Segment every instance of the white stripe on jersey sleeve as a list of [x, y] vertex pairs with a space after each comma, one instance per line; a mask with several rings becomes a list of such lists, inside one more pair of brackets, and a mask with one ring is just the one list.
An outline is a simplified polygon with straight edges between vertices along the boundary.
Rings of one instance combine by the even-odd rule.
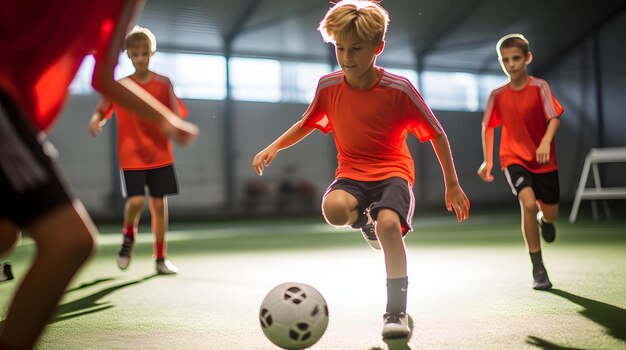
[[545, 80], [540, 79], [536, 78], [532, 78], [530, 82], [531, 86], [537, 86], [540, 90], [541, 95], [542, 99], [542, 103], [545, 114], [550, 119], [557, 117], [557, 112], [553, 102], [553, 97], [549, 86]]
[[408, 79], [401, 76], [395, 75], [385, 71], [383, 77], [381, 80], [381, 84], [401, 91], [405, 93], [422, 113], [432, 127], [440, 133], [442, 133], [443, 129], [431, 110], [427, 105], [420, 94], [413, 86]]

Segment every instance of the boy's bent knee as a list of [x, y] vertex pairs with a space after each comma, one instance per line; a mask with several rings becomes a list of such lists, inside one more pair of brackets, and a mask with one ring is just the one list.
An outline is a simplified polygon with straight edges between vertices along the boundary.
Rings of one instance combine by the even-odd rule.
[[380, 239], [390, 238], [396, 236], [402, 238], [402, 230], [400, 221], [399, 217], [396, 212], [390, 211], [383, 211], [381, 210], [377, 218], [376, 225], [376, 232]]
[[523, 202], [521, 203], [522, 209], [526, 215], [534, 215], [537, 213], [538, 209], [535, 203], [533, 202]]
[[137, 209], [143, 208], [144, 204], [144, 197], [142, 196], [132, 196], [127, 199], [127, 206]]
[[376, 231], [379, 236], [388, 236], [397, 235], [401, 238], [402, 231], [401, 226], [399, 222], [395, 220], [378, 220], [376, 223]]
[[346, 226], [349, 222], [349, 210], [328, 210], [324, 209], [323, 214], [325, 219], [330, 225], [337, 226]]

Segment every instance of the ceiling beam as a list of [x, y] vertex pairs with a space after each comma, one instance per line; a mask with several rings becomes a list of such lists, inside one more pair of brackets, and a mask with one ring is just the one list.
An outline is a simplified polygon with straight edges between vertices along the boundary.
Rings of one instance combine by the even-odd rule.
[[249, 0], [247, 5], [243, 7], [243, 10], [237, 18], [232, 28], [223, 35], [224, 39], [224, 43], [227, 48], [232, 47], [232, 44], [235, 39], [242, 31], [248, 21], [256, 11], [259, 7], [263, 0]]
[[260, 30], [274, 25], [279, 22], [289, 19], [293, 19], [295, 17], [299, 17], [310, 13], [314, 10], [319, 9], [319, 2], [313, 3], [296, 8], [281, 14], [273, 18], [242, 28], [241, 32], [251, 32], [256, 30]]

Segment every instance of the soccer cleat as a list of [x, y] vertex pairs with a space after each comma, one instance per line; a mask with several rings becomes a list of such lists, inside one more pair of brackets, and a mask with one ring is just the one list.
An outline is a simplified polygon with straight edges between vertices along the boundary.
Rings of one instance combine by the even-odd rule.
[[177, 274], [178, 270], [178, 268], [172, 263], [168, 260], [164, 258], [160, 258], [156, 260], [156, 269], [158, 274], [161, 275], [168, 275]]
[[537, 221], [539, 226], [540, 232], [542, 236], [547, 243], [553, 243], [556, 237], [556, 229], [553, 223], [547, 223], [543, 221], [543, 214], [540, 210], [537, 214]]
[[2, 281], [6, 281], [14, 279], [13, 272], [12, 274], [11, 264], [7, 262], [8, 263], [0, 264], [0, 282]]
[[534, 280], [533, 285], [533, 289], [538, 290], [548, 290], [552, 288], [552, 284], [549, 280], [547, 273], [546, 269], [545, 268], [537, 271], [533, 271], [533, 278]]
[[409, 326], [409, 316], [405, 311], [400, 313], [385, 313], [383, 317], [384, 322], [382, 332], [382, 337], [385, 339], [406, 338], [410, 336], [411, 330]]
[[376, 250], [381, 250], [380, 242], [378, 240], [375, 230], [375, 226], [374, 222], [369, 213], [369, 209], [367, 209], [365, 213], [368, 219], [366, 224], [360, 228], [361, 234], [362, 232], [363, 237], [370, 246], [371, 247]]
[[124, 235], [122, 244], [119, 253], [118, 251], [117, 263], [119, 268], [123, 270], [127, 269], [130, 263], [131, 255], [134, 245], [134, 237], [128, 235]]

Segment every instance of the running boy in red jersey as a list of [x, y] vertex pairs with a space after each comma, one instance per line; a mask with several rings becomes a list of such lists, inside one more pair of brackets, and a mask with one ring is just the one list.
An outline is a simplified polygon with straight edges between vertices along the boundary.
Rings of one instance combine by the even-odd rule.
[[[154, 236], [154, 255], [157, 274], [176, 274], [178, 269], [166, 258], [166, 245], [165, 236], [167, 229], [167, 195], [178, 194], [178, 186], [175, 174], [173, 153], [170, 140], [154, 124], [136, 117], [133, 112], [119, 106], [114, 106], [108, 99], [102, 99], [89, 124], [89, 131], [95, 137], [115, 109], [118, 122], [118, 156], [122, 173], [122, 186], [123, 196], [127, 198], [124, 215], [123, 240], [117, 259], [118, 267], [125, 270], [129, 265], [138, 223], [144, 206], [145, 186], [149, 188], [149, 205], [152, 221], [152, 229]], [[181, 115], [182, 103], [174, 94], [172, 84], [168, 78], [151, 71], [149, 67], [150, 58], [156, 52], [156, 39], [148, 29], [136, 26], [126, 38], [126, 51], [135, 69], [134, 73], [122, 80], [131, 80], [139, 85], [150, 94], [181, 117], [187, 116]]]
[[129, 26], [143, 5], [143, 1], [122, 0], [92, 1], [76, 0], [50, 1], [20, 0], [3, 2], [0, 14], [0, 141], [0, 254], [12, 248], [19, 236], [18, 231], [23, 228], [35, 242], [37, 251], [32, 264], [15, 293], [0, 332], [0, 349], [32, 349], [55, 309], [69, 282], [91, 253], [97, 231], [80, 201], [71, 194], [57, 169], [55, 150], [41, 131], [47, 130], [58, 116], [67, 93], [67, 89], [85, 56], [95, 51], [95, 65], [92, 83], [95, 89], [108, 98], [157, 123], [163, 132], [174, 137], [180, 143], [185, 144], [192, 140], [197, 132], [196, 127], [181, 120], [163, 105], [150, 99], [132, 82], [117, 82], [111, 78]]
[[406, 254], [403, 236], [410, 231], [415, 202], [412, 187], [414, 180], [414, 164], [406, 143], [407, 132], [411, 132], [423, 142], [430, 140], [438, 157], [444, 174], [446, 190], [445, 201], [448, 211], [455, 210], [459, 222], [468, 218], [469, 202], [458, 182], [447, 138], [439, 123], [418, 92], [406, 78], [391, 74], [375, 64], [376, 57], [382, 52], [389, 19], [388, 14], [376, 1], [346, 1], [337, 2], [328, 12], [318, 28], [326, 42], [333, 43], [340, 70], [322, 77], [319, 81], [315, 97], [301, 119], [275, 141], [255, 156], [252, 167], [262, 176], [264, 168], [270, 164], [280, 150], [290, 147], [307, 136], [316, 128], [325, 133], [332, 131], [338, 152], [338, 164], [335, 181], [329, 186], [323, 198], [322, 209], [326, 222], [335, 227], [349, 226], [361, 230], [367, 242], [374, 248], [383, 250], [386, 267], [388, 300], [383, 320], [382, 337], [387, 338], [403, 338], [410, 334], [406, 312], [408, 280]]
[[527, 65], [533, 60], [527, 39], [520, 34], [511, 34], [500, 39], [497, 44], [498, 56], [503, 69], [510, 79], [508, 83], [492, 91], [486, 106], [482, 123], [482, 133], [484, 161], [479, 168], [478, 175], [486, 182], [492, 182], [494, 128], [502, 124], [500, 151], [500, 164], [513, 193], [519, 200], [522, 219], [522, 229], [533, 267], [533, 289], [546, 290], [552, 287], [542, 260], [539, 231], [547, 243], [555, 241], [556, 232], [553, 222], [558, 217], [559, 185], [554, 138], [560, 123], [559, 117], [564, 110], [552, 94], [548, 85], [545, 81], [529, 75], [526, 70]]

